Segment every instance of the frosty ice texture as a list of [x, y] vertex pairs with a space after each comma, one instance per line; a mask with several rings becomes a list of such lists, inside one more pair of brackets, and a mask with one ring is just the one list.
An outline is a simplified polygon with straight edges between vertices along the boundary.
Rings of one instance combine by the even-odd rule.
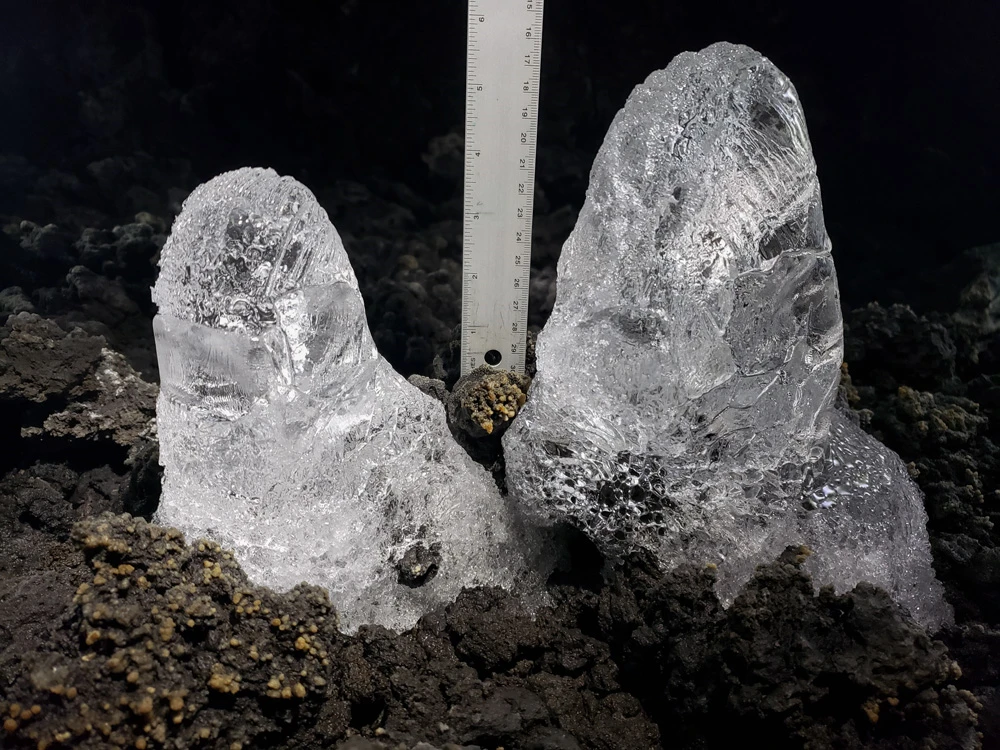
[[686, 561], [719, 564], [720, 594], [730, 600], [760, 563], [772, 560], [786, 544], [806, 542], [816, 551], [809, 563], [817, 581], [845, 590], [864, 579], [886, 588], [922, 622], [937, 626], [949, 613], [932, 570], [921, 495], [898, 458], [833, 408], [842, 357], [842, 322], [831, 245], [824, 226], [820, 190], [803, 114], [794, 86], [770, 61], [748, 48], [720, 42], [698, 53], [685, 53], [637, 87], [615, 119], [593, 166], [586, 202], [559, 260], [556, 305], [537, 343], [537, 373], [525, 408], [504, 440], [509, 487], [522, 506], [541, 518], [571, 520], [612, 551], [642, 544], [670, 566]]
[[[284, 590], [303, 580], [328, 587], [347, 631], [367, 621], [393, 628], [408, 627], [433, 606], [454, 598], [463, 586], [477, 583], [530, 588], [534, 584], [525, 559], [528, 535], [518, 528], [489, 475], [463, 452], [448, 432], [442, 405], [407, 382], [379, 356], [367, 326], [362, 298], [339, 235], [311, 193], [295, 180], [262, 169], [243, 169], [217, 177], [191, 193], [163, 250], [153, 298], [160, 311], [153, 322], [162, 383], [157, 412], [164, 485], [157, 521], [229, 546], [253, 581]], [[409, 550], [408, 559], [438, 559], [437, 574], [418, 587], [399, 582], [426, 579], [398, 569]]]

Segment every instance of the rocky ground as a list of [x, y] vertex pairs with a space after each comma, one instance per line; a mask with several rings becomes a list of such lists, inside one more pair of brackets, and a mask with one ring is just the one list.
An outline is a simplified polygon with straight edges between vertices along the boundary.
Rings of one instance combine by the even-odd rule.
[[[504, 591], [473, 590], [402, 635], [371, 627], [349, 637], [337, 630], [336, 603], [312, 586], [279, 595], [252, 585], [226, 550], [147, 523], [160, 497], [154, 419], [157, 380], [149, 295], [159, 249], [192, 179], [184, 164], [138, 156], [94, 163], [84, 176], [35, 169], [24, 159], [2, 157], [0, 175], [25, 187], [19, 212], [0, 216], [0, 398], [4, 451], [0, 456], [0, 743], [3, 747], [410, 748], [719, 748], [750, 736], [777, 748], [967, 748], [1000, 744], [1000, 539], [992, 521], [998, 512], [1000, 397], [1000, 247], [964, 254], [939, 274], [940, 310], [922, 316], [903, 306], [870, 305], [848, 313], [843, 395], [865, 427], [904, 457], [926, 494], [936, 567], [957, 613], [958, 625], [934, 636], [924, 633], [879, 590], [863, 585], [848, 595], [816, 594], [801, 565], [809, 550], [791, 548], [760, 572], [729, 610], [714, 597], [712, 569], [682, 569], [665, 576], [642, 556], [622, 561], [604, 581], [599, 555], [580, 539], [574, 572], [552, 582], [553, 606], [532, 619]], [[397, 369], [449, 400], [440, 383], [455, 386], [460, 294], [458, 201], [425, 201], [403, 185], [373, 179], [370, 184], [343, 182], [316, 191], [343, 236], [363, 290], [376, 343]], [[576, 216], [573, 207], [549, 205], [542, 199], [536, 223], [531, 323], [541, 325], [554, 300], [554, 259]], [[462, 382], [450, 407], [486, 463], [497, 447], [480, 396]], [[425, 160], [432, 175], [452, 180], [461, 144], [444, 137], [429, 144]], [[502, 383], [516, 399], [526, 382]]]

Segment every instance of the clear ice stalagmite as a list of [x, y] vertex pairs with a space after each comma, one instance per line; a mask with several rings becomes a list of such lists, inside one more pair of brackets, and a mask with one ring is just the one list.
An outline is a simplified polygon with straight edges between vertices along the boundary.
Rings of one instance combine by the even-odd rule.
[[486, 584], [530, 590], [538, 584], [528, 559], [530, 534], [519, 526], [489, 475], [452, 440], [441, 404], [409, 384], [378, 354], [367, 326], [363, 301], [340, 237], [313, 195], [297, 181], [263, 169], [243, 169], [221, 175], [196, 189], [187, 200], [162, 251], [153, 298], [159, 309], [153, 322], [162, 384], [156, 413], [165, 486], [155, 521], [229, 546], [254, 582], [284, 590], [303, 580], [327, 587], [347, 631], [367, 622], [404, 629], [435, 606], [453, 600], [463, 586]]
[[586, 202], [558, 263], [557, 303], [537, 342], [537, 372], [526, 406], [503, 440], [511, 494], [527, 512], [544, 521], [567, 520], [584, 529], [608, 551], [646, 546], [668, 567], [684, 562], [719, 564], [719, 594], [730, 601], [760, 564], [774, 559], [786, 545], [806, 542], [815, 552], [807, 564], [817, 582], [845, 591], [864, 579], [885, 588], [923, 624], [937, 627], [951, 615], [932, 569], [922, 497], [897, 455], [870, 437], [834, 406], [844, 345], [838, 287], [804, 115], [793, 85], [770, 61], [748, 48], [721, 42], [698, 53], [685, 53], [637, 87], [613, 122], [592, 169]]

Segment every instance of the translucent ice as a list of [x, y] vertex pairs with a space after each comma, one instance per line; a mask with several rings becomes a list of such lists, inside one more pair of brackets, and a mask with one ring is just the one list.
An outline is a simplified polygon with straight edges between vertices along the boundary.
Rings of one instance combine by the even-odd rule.
[[637, 87], [615, 119], [594, 164], [586, 202], [559, 261], [557, 300], [537, 345], [537, 373], [526, 407], [504, 440], [509, 487], [519, 503], [539, 517], [574, 521], [610, 550], [640, 544], [655, 551], [668, 567], [685, 561], [718, 563], [721, 595], [730, 600], [761, 562], [772, 560], [787, 544], [805, 542], [815, 549], [809, 564], [817, 581], [844, 590], [865, 579], [886, 588], [922, 622], [937, 626], [949, 613], [932, 570], [921, 495], [898, 458], [833, 408], [842, 357], [842, 322], [831, 245], [824, 226], [819, 184], [801, 107], [793, 84], [769, 61], [747, 47], [719, 43], [699, 53], [685, 53]]
[[338, 234], [311, 193], [295, 180], [262, 169], [244, 169], [219, 176], [191, 193], [161, 254], [160, 274], [152, 295], [159, 308], [154, 324], [162, 387], [157, 410], [164, 489], [156, 520], [197, 536], [207, 536], [233, 549], [253, 581], [284, 590], [304, 580], [328, 587], [347, 631], [367, 622], [402, 629], [438, 603], [453, 599], [463, 586], [478, 584], [531, 587], [525, 532], [518, 528], [487, 472], [469, 459], [449, 434], [442, 405], [404, 380], [378, 354], [369, 331], [357, 282]]

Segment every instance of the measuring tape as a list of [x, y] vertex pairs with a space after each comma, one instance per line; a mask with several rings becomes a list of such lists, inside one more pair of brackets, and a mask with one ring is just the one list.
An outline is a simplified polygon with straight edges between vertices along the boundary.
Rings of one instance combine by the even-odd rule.
[[463, 376], [483, 364], [524, 373], [530, 268], [538, 102], [543, 10], [543, 0], [469, 0], [467, 59], [463, 249], [463, 285], [461, 369]]

